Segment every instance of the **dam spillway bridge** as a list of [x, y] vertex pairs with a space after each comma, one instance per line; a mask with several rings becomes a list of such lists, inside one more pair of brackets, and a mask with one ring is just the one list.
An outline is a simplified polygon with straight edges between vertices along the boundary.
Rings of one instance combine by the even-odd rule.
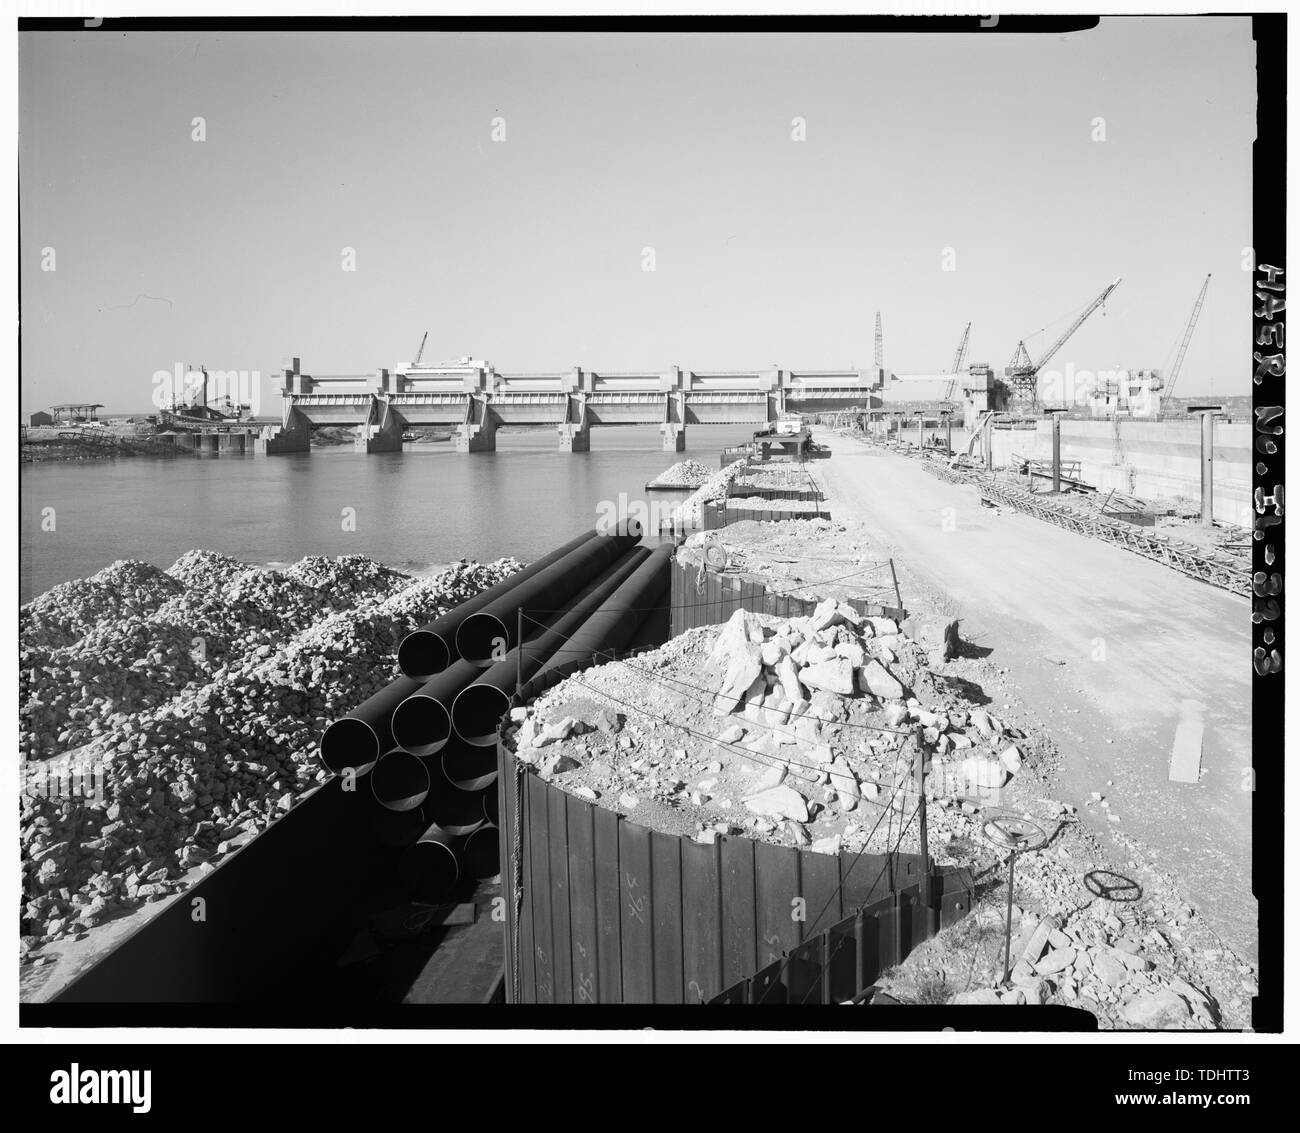
[[284, 406], [282, 425], [269, 429], [267, 452], [307, 451], [312, 427], [339, 426], [359, 428], [356, 447], [369, 452], [400, 451], [403, 431], [413, 426], [450, 428], [457, 452], [494, 452], [496, 431], [503, 426], [554, 427], [561, 451], [588, 452], [593, 426], [658, 425], [665, 451], [684, 451], [687, 425], [750, 425], [761, 429], [784, 413], [821, 413], [868, 407], [885, 382], [886, 370], [771, 370], [708, 372], [672, 368], [661, 372], [602, 372], [579, 368], [557, 373], [499, 373], [487, 363], [381, 369], [372, 374], [309, 375], [302, 372], [299, 358], [288, 359], [279, 379]]

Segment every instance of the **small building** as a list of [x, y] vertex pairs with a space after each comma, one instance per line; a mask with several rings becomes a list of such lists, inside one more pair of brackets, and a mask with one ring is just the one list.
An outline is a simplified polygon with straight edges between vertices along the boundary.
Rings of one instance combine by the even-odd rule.
[[99, 403], [70, 403], [52, 406], [53, 415], [52, 424], [84, 424], [98, 422], [97, 409], [104, 407]]
[[29, 415], [29, 427], [37, 427], [48, 426], [53, 424], [54, 419], [50, 413], [43, 411], [38, 411]]

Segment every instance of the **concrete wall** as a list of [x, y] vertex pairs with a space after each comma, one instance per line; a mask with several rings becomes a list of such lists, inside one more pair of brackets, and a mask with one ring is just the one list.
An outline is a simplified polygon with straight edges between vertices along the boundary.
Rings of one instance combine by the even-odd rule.
[[[1117, 421], [1062, 420], [1062, 460], [1080, 460], [1082, 479], [1104, 491], [1115, 490], [1145, 498], [1169, 498], [1200, 502], [1200, 426], [1197, 420], [1156, 422], [1148, 420], [1121, 419]], [[1249, 527], [1251, 523], [1251, 423], [1216, 423], [1214, 458], [1214, 509], [1216, 518]], [[993, 430], [994, 467], [1004, 467], [1011, 461], [1011, 453], [1051, 460], [1051, 420], [1042, 420], [1034, 431]]]

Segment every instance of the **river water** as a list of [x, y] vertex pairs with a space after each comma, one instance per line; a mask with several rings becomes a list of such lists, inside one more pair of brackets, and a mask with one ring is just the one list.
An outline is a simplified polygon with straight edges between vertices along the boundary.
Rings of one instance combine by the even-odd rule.
[[282, 456], [227, 455], [159, 460], [144, 458], [20, 466], [20, 601], [25, 602], [60, 582], [88, 575], [119, 559], [142, 559], [164, 568], [194, 547], [216, 551], [252, 564], [285, 564], [309, 554], [364, 554], [399, 570], [419, 571], [460, 558], [537, 557], [598, 522], [621, 502], [634, 516], [652, 506], [665, 512], [688, 493], [644, 492], [643, 485], [678, 460], [692, 458], [716, 469], [721, 448], [748, 440], [753, 426], [688, 427], [684, 454], [664, 453], [656, 427], [594, 428], [589, 454], [559, 453], [554, 430], [497, 434], [497, 453], [457, 454], [450, 443], [408, 444], [402, 453], [365, 455], [347, 445]]

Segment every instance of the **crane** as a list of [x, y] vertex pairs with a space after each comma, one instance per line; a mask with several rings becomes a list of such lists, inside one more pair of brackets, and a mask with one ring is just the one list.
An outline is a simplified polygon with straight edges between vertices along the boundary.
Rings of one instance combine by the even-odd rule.
[[1202, 309], [1212, 274], [1207, 274], [1195, 303], [1184, 333], [1180, 347], [1164, 392], [1164, 397], [1168, 398], [1172, 394], [1178, 377], [1192, 336]]
[[1031, 407], [1036, 405], [1036, 374], [1055, 355], [1090, 316], [1122, 282], [1122, 278], [1116, 278], [1091, 302], [1052, 346], [1034, 363], [1030, 357], [1022, 339], [1007, 368], [1007, 375], [1011, 382], [1018, 401], [1027, 400]]
[[875, 333], [874, 364], [876, 369], [880, 369], [883, 364], [883, 339], [881, 318], [881, 314], [877, 310], [875, 320]]
[[411, 365], [414, 367], [419, 365], [427, 342], [428, 332], [427, 329], [423, 336], [420, 346], [414, 359]]
[[955, 374], [960, 371], [967, 349], [970, 331], [972, 323], [968, 322], [959, 345], [951, 367], [950, 372]]

